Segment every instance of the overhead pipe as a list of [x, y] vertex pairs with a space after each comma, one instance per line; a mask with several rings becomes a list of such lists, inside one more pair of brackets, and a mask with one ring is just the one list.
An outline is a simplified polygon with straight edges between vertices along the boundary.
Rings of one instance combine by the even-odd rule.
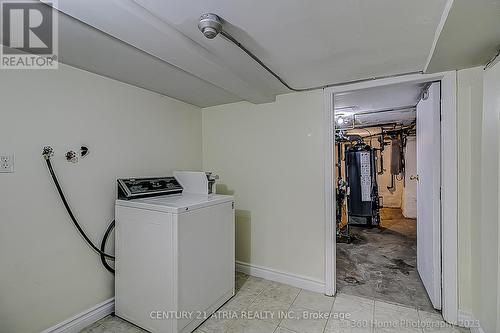
[[412, 112], [416, 111], [416, 105], [408, 105], [406, 106], [399, 107], [384, 109], [363, 111], [355, 113], [355, 115], [367, 115], [383, 113], [390, 112], [398, 112], [396, 111], [405, 112]]
[[391, 174], [391, 186], [387, 186], [387, 189], [391, 192], [393, 192], [395, 189], [395, 183], [394, 178], [395, 180], [395, 175], [393, 174]]

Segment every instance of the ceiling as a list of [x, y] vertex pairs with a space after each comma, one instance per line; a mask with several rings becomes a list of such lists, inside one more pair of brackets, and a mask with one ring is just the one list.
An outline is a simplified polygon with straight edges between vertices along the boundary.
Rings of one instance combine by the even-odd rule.
[[337, 1], [325, 0], [312, 2], [301, 0], [280, 0], [266, 1], [244, 0], [185, 0], [181, 2], [174, 0], [135, 0], [135, 2], [167, 23], [173, 26], [197, 43], [206, 47], [227, 63], [231, 57], [227, 57], [227, 52], [235, 47], [221, 38], [211, 41], [204, 39], [197, 28], [197, 20], [200, 14], [207, 12], [213, 12], [219, 15], [228, 23], [225, 29], [257, 54], [261, 59], [295, 87], [299, 88], [331, 83], [348, 81], [366, 77], [394, 74], [421, 70], [429, 52], [434, 34], [447, 0], [421, 0], [417, 2], [410, 0], [389, 0], [367, 1], [363, 0]]
[[399, 108], [416, 105], [420, 99], [420, 98], [423, 89], [427, 83], [410, 83], [412, 82], [393, 85], [389, 85], [352, 91], [334, 94], [334, 100], [335, 110], [350, 108], [354, 107], [356, 112], [364, 112]]
[[427, 72], [436, 72], [450, 70], [468, 68], [483, 65], [487, 62], [497, 53], [500, 48], [500, 0], [454, 0], [453, 5], [447, 17], [446, 23], [441, 32], [434, 51], [427, 68]]
[[[245, 98], [233, 94], [208, 81], [201, 79], [170, 63], [151, 55], [140, 49], [122, 41], [64, 13], [54, 10], [58, 23], [58, 61], [65, 64], [148, 90], [202, 107], [240, 101]], [[0, 33], [0, 44], [4, 43]]]
[[448, 0], [383, 0], [373, 1], [353, 0], [347, 1], [335, 0], [310, 2], [303, 0], [282, 0], [266, 1], [244, 0], [180, 0], [59, 0], [57, 6], [60, 14], [60, 58], [62, 62], [191, 103], [202, 107], [245, 100], [255, 103], [273, 102], [277, 94], [288, 92], [278, 81], [234, 45], [219, 36], [212, 40], [205, 39], [197, 29], [197, 19], [204, 12], [213, 12], [225, 19], [224, 28], [294, 87], [300, 88], [419, 71], [424, 68]]
[[59, 60], [63, 63], [136, 86], [184, 101], [201, 107], [239, 101], [241, 98], [207, 81], [202, 80], [168, 63], [147, 54], [142, 51], [101, 32], [66, 15], [59, 14]]
[[500, 45], [500, 0], [379, 0], [375, 1], [353, 0], [317, 0], [312, 3], [306, 0], [275, 0], [271, 1], [237, 0], [57, 0], [59, 22], [59, 60], [64, 63], [202, 107], [224, 104], [244, 100], [254, 103], [272, 102], [278, 94], [291, 92], [276, 79], [236, 46], [220, 36], [212, 40], [205, 39], [197, 29], [197, 19], [203, 13], [212, 12], [224, 18], [224, 30], [232, 35], [293, 87], [298, 88], [334, 84], [419, 71], [435, 72], [481, 65], [493, 56]]
[[427, 83], [403, 83], [405, 84], [390, 85], [334, 94], [334, 103], [336, 116], [342, 114], [348, 116], [355, 114], [355, 121], [356, 126], [371, 126], [379, 124], [387, 124], [396, 123], [406, 125], [416, 121], [416, 114], [415, 107], [420, 100], [422, 92]]

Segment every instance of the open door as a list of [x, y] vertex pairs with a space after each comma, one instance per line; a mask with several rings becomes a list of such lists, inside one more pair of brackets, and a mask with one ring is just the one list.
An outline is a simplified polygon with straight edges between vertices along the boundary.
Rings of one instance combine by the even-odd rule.
[[440, 83], [432, 83], [424, 97], [417, 105], [417, 177], [411, 177], [418, 181], [417, 188], [417, 269], [434, 308], [441, 309], [441, 214], [440, 191], [441, 184], [440, 111]]

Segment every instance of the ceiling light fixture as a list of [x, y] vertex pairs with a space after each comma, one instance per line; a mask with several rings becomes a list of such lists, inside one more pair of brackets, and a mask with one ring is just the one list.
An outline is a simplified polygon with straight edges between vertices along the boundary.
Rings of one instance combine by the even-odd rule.
[[211, 39], [215, 38], [222, 30], [222, 21], [219, 16], [214, 14], [208, 13], [202, 15], [199, 20], [198, 28], [203, 34], [206, 38]]
[[354, 114], [344, 113], [337, 113], [334, 118], [335, 124], [336, 129], [347, 129], [354, 128]]

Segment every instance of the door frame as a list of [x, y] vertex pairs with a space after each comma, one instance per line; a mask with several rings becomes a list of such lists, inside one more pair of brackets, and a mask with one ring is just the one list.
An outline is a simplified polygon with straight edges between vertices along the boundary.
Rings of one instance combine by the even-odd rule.
[[456, 71], [449, 71], [435, 74], [417, 74], [387, 78], [327, 88], [323, 90], [324, 96], [324, 196], [325, 228], [325, 294], [333, 296], [336, 292], [336, 228], [334, 206], [335, 208], [335, 188], [334, 183], [336, 171], [334, 164], [335, 131], [334, 114], [334, 94], [343, 92], [403, 83], [420, 83], [432, 81], [441, 81], [441, 87], [441, 243], [442, 283], [442, 315], [447, 322], [456, 324], [458, 321], [458, 183], [457, 132], [456, 81]]

